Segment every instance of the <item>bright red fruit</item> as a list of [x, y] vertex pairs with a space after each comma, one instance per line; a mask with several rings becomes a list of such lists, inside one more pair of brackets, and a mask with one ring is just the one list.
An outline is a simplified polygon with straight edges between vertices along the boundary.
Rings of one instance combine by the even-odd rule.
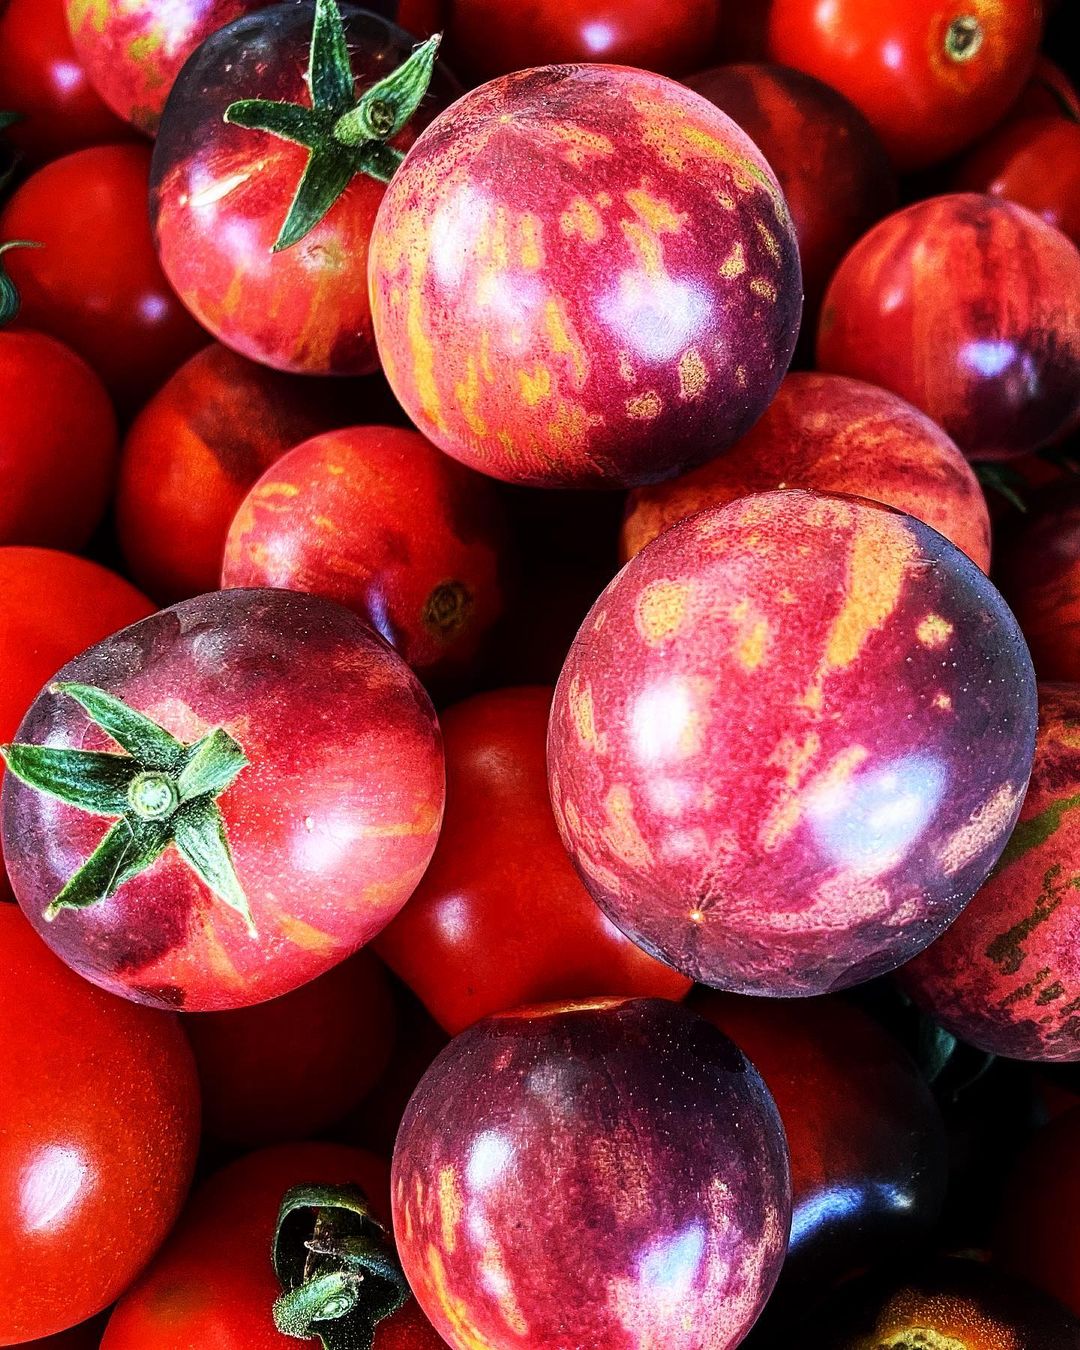
[[453, 1350], [562, 1350], [569, 1346], [614, 1350], [637, 1346], [730, 1350], [741, 1342], [769, 1295], [783, 1260], [790, 1215], [790, 1184], [784, 1135], [774, 1104], [754, 1068], [727, 1038], [694, 1013], [668, 1001], [639, 999], [550, 1005], [493, 1016], [465, 1031], [439, 1056], [418, 1087], [399, 1130], [393, 1165], [394, 1226], [404, 1271], [425, 1312]]
[[681, 998], [690, 982], [635, 947], [597, 908], [572, 867], [557, 833], [547, 791], [545, 734], [552, 690], [534, 686], [483, 693], [449, 709], [441, 718], [447, 761], [447, 814], [432, 863], [408, 905], [380, 937], [377, 950], [449, 1032], [456, 1033], [486, 1015], [527, 1004], [602, 994]]
[[549, 730], [550, 791], [562, 837], [594, 898], [632, 939], [699, 981], [741, 992], [783, 996], [820, 994], [870, 979], [912, 957], [953, 921], [996, 862], [1018, 815], [1031, 766], [1036, 718], [1034, 677], [1024, 641], [1003, 600], [975, 565], [937, 533], [910, 517], [859, 499], [788, 490], [744, 498], [675, 524], [627, 564], [586, 618], [559, 678]]
[[414, 430], [365, 425], [327, 433], [299, 445], [267, 469], [242, 502], [228, 534], [220, 583], [225, 587], [271, 586], [314, 593], [348, 606], [375, 628], [423, 678], [471, 670], [506, 601], [508, 534], [501, 504], [493, 485], [442, 454]]
[[626, 485], [662, 479], [711, 457], [748, 428], [767, 406], [787, 367], [798, 328], [801, 288], [795, 233], [780, 188], [760, 152], [732, 121], [692, 92], [659, 76], [619, 67], [588, 65], [541, 68], [501, 78], [464, 96], [422, 135], [387, 189], [372, 238], [370, 284], [379, 352], [390, 383], [416, 425], [447, 453], [498, 478], [541, 486]]
[[1032, 71], [1042, 31], [1041, 0], [959, 0], [946, 4], [933, 0], [770, 0], [767, 39], [770, 59], [811, 73], [841, 92], [865, 114], [899, 168], [909, 170], [940, 161], [964, 148], [1000, 120], [1020, 93]]
[[1080, 681], [1080, 482], [1054, 482], [1028, 499], [1029, 511], [1003, 535], [997, 572], [999, 583], [1025, 634], [1038, 675], [1044, 680]]
[[142, 400], [206, 339], [168, 287], [154, 254], [146, 213], [150, 149], [135, 144], [102, 146], [72, 154], [43, 167], [20, 186], [0, 214], [0, 239], [25, 239], [42, 243], [42, 248], [16, 250], [5, 255], [6, 267], [21, 296], [20, 322], [63, 340], [90, 363], [122, 407], [128, 410]]
[[956, 194], [917, 202], [882, 221], [851, 250], [833, 277], [824, 302], [817, 344], [819, 368], [860, 378], [893, 390], [938, 421], [972, 459], [1001, 459], [1046, 445], [1080, 410], [1080, 253], [1066, 237], [1020, 206], [974, 194]]
[[8, 746], [3, 803], [5, 856], [14, 893], [45, 940], [80, 973], [114, 992], [155, 1005], [199, 1011], [245, 1006], [285, 993], [321, 973], [370, 940], [405, 902], [428, 864], [438, 835], [444, 796], [442, 752], [437, 722], [428, 697], [403, 662], [351, 612], [317, 597], [270, 590], [221, 592], [186, 601], [108, 639], [69, 663], [36, 701], [19, 729], [20, 746]]
[[0, 544], [42, 545], [76, 549], [84, 546], [103, 514], [111, 491], [117, 455], [116, 417], [102, 383], [81, 358], [52, 338], [31, 331], [0, 332], [0, 483]]
[[13, 1345], [72, 1327], [105, 1307], [125, 1290], [168, 1233], [180, 1209], [194, 1166], [199, 1130], [198, 1086], [190, 1051], [172, 1018], [111, 998], [74, 975], [42, 945], [14, 905], [0, 904], [0, 1285], [0, 1345]]
[[1075, 731], [1080, 722], [1080, 685], [1046, 683], [1039, 688], [1040, 717], [1032, 777], [1020, 818], [995, 871], [954, 925], [903, 971], [904, 986], [948, 1031], [986, 1051], [1012, 1058], [1042, 1060], [1080, 1060], [1080, 843], [1080, 754]]
[[782, 488], [804, 488], [868, 498], [895, 507], [936, 528], [986, 572], [990, 561], [990, 523], [986, 502], [973, 470], [948, 436], [926, 416], [894, 394], [863, 382], [826, 374], [795, 372], [787, 376], [772, 404], [753, 429], [726, 454], [674, 481], [636, 491], [629, 496], [622, 536], [622, 557], [630, 558], [672, 524], [704, 508], [721, 505], [752, 493]]
[[1080, 122], [1080, 95], [1060, 68], [1044, 55], [1040, 54], [1029, 82], [1009, 111], [1006, 122], [1010, 122], [1026, 117], [1060, 116]]

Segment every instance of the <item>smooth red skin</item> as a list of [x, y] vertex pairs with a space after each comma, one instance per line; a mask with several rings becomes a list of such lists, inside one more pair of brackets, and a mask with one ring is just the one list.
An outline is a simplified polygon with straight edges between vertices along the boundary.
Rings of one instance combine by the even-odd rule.
[[302, 443], [273, 464], [252, 487], [238, 509], [227, 538], [221, 578], [222, 587], [271, 586], [317, 594], [346, 605], [377, 630], [424, 679], [472, 669], [507, 600], [509, 536], [503, 509], [493, 485], [444, 455], [412, 429], [362, 425], [324, 434]]
[[1080, 122], [1053, 115], [1042, 118], [1028, 117], [1005, 125], [977, 145], [956, 169], [950, 186], [956, 191], [984, 193], [1022, 205], [1080, 245]]
[[[357, 175], [322, 221], [297, 245], [278, 253], [271, 252], [308, 160], [304, 147], [224, 122], [229, 104], [248, 97], [310, 104], [304, 79], [311, 40], [311, 8], [277, 6], [235, 22], [206, 41], [177, 81], [160, 126], [154, 154], [151, 217], [161, 264], [184, 303], [213, 336], [243, 355], [277, 369], [307, 374], [361, 375], [378, 369], [365, 277], [369, 239], [385, 186], [364, 175]], [[342, 9], [358, 91], [362, 91], [405, 61], [415, 39], [388, 21], [346, 4]], [[441, 67], [419, 112], [392, 144], [406, 150], [419, 130], [460, 91]]]
[[881, 143], [861, 113], [849, 101], [821, 81], [796, 70], [775, 65], [747, 64], [716, 67], [689, 78], [685, 83], [730, 116], [756, 144], [775, 173], [788, 204], [798, 240], [805, 295], [803, 329], [812, 333], [826, 285], [842, 256], [876, 222], [896, 207], [899, 187]]
[[[109, 899], [46, 921], [43, 910], [101, 840], [111, 823], [47, 797], [7, 775], [3, 796], [4, 850], [13, 891], [45, 941], [82, 975], [117, 994], [153, 1005], [201, 1012], [248, 1006], [286, 993], [325, 971], [368, 942], [402, 906], [424, 872], [438, 837], [445, 791], [439, 728], [430, 701], [406, 665], [353, 614], [326, 600], [282, 591], [228, 591], [180, 603], [82, 654], [56, 677], [106, 689], [190, 743], [220, 725], [236, 737], [252, 761], [219, 799], [240, 881], [248, 897], [258, 935], [250, 937], [240, 916], [212, 895], [172, 848]], [[19, 741], [85, 749], [116, 749], [70, 698], [44, 690], [19, 728]]]
[[650, 0], [531, 0], [525, 5], [509, 6], [499, 0], [451, 0], [446, 37], [456, 65], [479, 81], [530, 67], [558, 63], [601, 62], [638, 67], [669, 75], [678, 75], [694, 68], [715, 44], [721, 7], [720, 0], [689, 0], [683, 4], [659, 7]]
[[[641, 951], [604, 917], [577, 876], [558, 837], [547, 791], [545, 736], [552, 689], [525, 687], [480, 694], [451, 708], [441, 717], [447, 761], [448, 810], [433, 861], [408, 905], [379, 937], [377, 950], [449, 1033], [456, 1034], [484, 1016], [528, 1004], [601, 995], [682, 998], [690, 982]], [[537, 913], [537, 896], [543, 896], [542, 916]]]
[[1062, 70], [1051, 60], [1040, 53], [1030, 80], [1009, 111], [1006, 121], [1010, 122], [1026, 117], [1062, 116], [1080, 122], [1080, 95]]
[[1040, 717], [1032, 777], [1017, 827], [993, 874], [954, 925], [901, 974], [905, 989], [939, 1022], [959, 1038], [995, 1055], [1042, 1061], [1080, 1061], [1080, 827], [1080, 748], [1075, 731], [1080, 722], [1080, 684], [1041, 684], [1039, 689]]
[[102, 382], [82, 359], [56, 340], [31, 331], [0, 332], [0, 482], [0, 545], [15, 544], [77, 549], [86, 543], [104, 513], [111, 491], [118, 451], [116, 417]]
[[618, 926], [642, 946], [702, 983], [746, 993], [784, 997], [829, 993], [887, 972], [926, 947], [958, 914], [991, 870], [1018, 815], [1031, 766], [1036, 718], [1034, 677], [1021, 634], [1002, 599], [972, 562], [928, 526], [872, 502], [794, 490], [762, 494], [702, 512], [673, 526], [627, 564], [593, 607], [572, 647], [555, 692], [548, 741], [550, 791], [562, 838], [592, 895]]
[[562, 1350], [569, 1346], [624, 1350], [650, 1345], [672, 1350], [730, 1350], [743, 1339], [768, 1297], [782, 1263], [791, 1211], [787, 1150], [776, 1108], [754, 1068], [715, 1028], [680, 1006], [663, 1000], [639, 999], [546, 1005], [491, 1017], [458, 1036], [425, 1075], [405, 1114], [395, 1149], [392, 1177], [395, 1233], [403, 1266], [423, 1310], [453, 1350]]
[[[766, 41], [770, 60], [798, 68], [830, 84], [864, 112], [899, 170], [908, 171], [937, 163], [964, 148], [999, 121], [1022, 90], [1033, 69], [1042, 31], [1042, 7], [1039, 0], [971, 0], [943, 5], [937, 0], [838, 0], [825, 6], [816, 0], [771, 0]], [[949, 57], [944, 40], [951, 21], [962, 16], [977, 18], [983, 26], [983, 41], [977, 52], [962, 62]]]
[[550, 487], [623, 486], [666, 478], [723, 450], [764, 411], [788, 365], [799, 324], [801, 286], [794, 230], [776, 180], [756, 147], [731, 121], [696, 94], [662, 77], [613, 65], [550, 66], [503, 77], [465, 95], [421, 136], [385, 194], [372, 240], [369, 279], [379, 352], [390, 383], [410, 418], [438, 447], [473, 467], [507, 481]]
[[914, 1063], [888, 1034], [856, 1007], [838, 998], [780, 1002], [698, 991], [690, 1005], [732, 1039], [761, 1073], [784, 1122], [791, 1156], [793, 1200], [792, 1232], [777, 1302], [793, 1301], [810, 1281], [820, 1290], [925, 1238], [941, 1213], [947, 1180], [947, 1146], [940, 1111]]
[[5, 143], [18, 149], [34, 165], [83, 148], [121, 139], [131, 133], [100, 98], [74, 52], [64, 10], [64, 0], [8, 0], [0, 9], [0, 109], [20, 112], [25, 120], [3, 131]]
[[881, 221], [845, 257], [827, 290], [817, 340], [818, 368], [860, 378], [894, 391], [934, 418], [971, 459], [1003, 459], [1041, 447], [1067, 425], [1080, 408], [1080, 253], [1066, 237], [1020, 205], [972, 194], [954, 194], [918, 202]]
[[1040, 679], [1056, 681], [1080, 681], [1080, 484], [1055, 482], [1028, 498], [1029, 512], [1003, 534], [996, 572], [998, 581], [1023, 630]]
[[155, 256], [145, 213], [150, 156], [149, 148], [133, 144], [98, 146], [69, 155], [38, 170], [17, 189], [0, 214], [0, 239], [27, 239], [42, 243], [42, 248], [13, 250], [3, 256], [6, 268], [21, 295], [20, 324], [46, 332], [69, 345], [93, 367], [124, 412], [138, 405], [207, 339], [170, 290]]
[[194, 1049], [202, 1090], [204, 1132], [217, 1139], [252, 1147], [314, 1136], [341, 1121], [373, 1088], [387, 1067], [394, 1045], [396, 1019], [389, 985], [380, 963], [363, 950], [311, 982], [279, 998], [250, 1008], [185, 1016], [182, 1024]]
[[0, 904], [0, 1205], [0, 1258], [4, 1296], [0, 1314], [0, 1345], [7, 1346], [62, 1331], [94, 1315], [125, 1291], [168, 1233], [181, 1208], [194, 1167], [199, 1131], [198, 1085], [189, 1048], [172, 1018], [113, 999], [75, 976], [42, 945], [14, 905]]
[[[388, 1171], [385, 1161], [365, 1151], [328, 1143], [306, 1143], [261, 1150], [225, 1167], [200, 1186], [171, 1239], [141, 1280], [119, 1303], [106, 1329], [100, 1350], [189, 1350], [203, 1346], [217, 1350], [295, 1350], [297, 1341], [276, 1331], [270, 1311], [281, 1290], [269, 1260], [277, 1216], [284, 1193], [295, 1184], [358, 1184], [366, 1193], [376, 1214], [385, 1222], [389, 1214]], [[373, 1350], [439, 1350], [441, 1343], [412, 1300], [400, 1312], [377, 1326]]]
[[1054, 1120], [1038, 1132], [1019, 1161], [1008, 1189], [997, 1229], [994, 1252], [1005, 1267], [1057, 1299], [1080, 1318], [1080, 1230], [1074, 1220], [1080, 1206], [1080, 1105]]
[[628, 499], [621, 540], [621, 556], [628, 560], [672, 524], [702, 509], [721, 505], [756, 492], [792, 487], [846, 494], [882, 502], [926, 522], [967, 554], [984, 571], [990, 571], [990, 521], [986, 501], [974, 471], [949, 437], [926, 416], [894, 394], [863, 382], [827, 374], [789, 373], [772, 404], [753, 429], [725, 455], [670, 483], [637, 490]]

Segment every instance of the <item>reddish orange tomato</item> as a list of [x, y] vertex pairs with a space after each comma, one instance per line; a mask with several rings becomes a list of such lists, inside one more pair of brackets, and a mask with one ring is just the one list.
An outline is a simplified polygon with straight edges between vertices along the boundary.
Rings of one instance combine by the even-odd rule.
[[866, 115], [899, 169], [910, 170], [941, 161], [965, 147], [997, 122], [1020, 93], [1032, 71], [1042, 31], [1041, 0], [869, 0], [772, 0], [767, 37], [770, 58], [817, 76], [847, 96]]

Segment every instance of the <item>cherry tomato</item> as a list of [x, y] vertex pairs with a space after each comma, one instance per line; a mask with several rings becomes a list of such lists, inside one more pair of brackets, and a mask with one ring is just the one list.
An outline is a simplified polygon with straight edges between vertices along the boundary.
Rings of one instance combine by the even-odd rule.
[[770, 59], [815, 75], [846, 96], [866, 115], [899, 169], [910, 170], [938, 162], [964, 148], [999, 121], [1022, 90], [1033, 69], [1042, 31], [1041, 0], [948, 0], [828, 0], [770, 0], [767, 41]]
[[167, 1234], [179, 1211], [194, 1168], [199, 1128], [198, 1086], [190, 1050], [172, 1018], [109, 997], [73, 974], [46, 949], [14, 906], [0, 903], [0, 1288], [0, 1345], [11, 1345], [66, 1329], [99, 1312], [125, 1290]]
[[5, 255], [6, 267], [22, 298], [20, 322], [61, 339], [81, 355], [102, 378], [123, 410], [137, 405], [207, 339], [170, 290], [155, 257], [145, 212], [150, 158], [149, 148], [135, 144], [100, 146], [69, 155], [43, 167], [20, 186], [0, 214], [0, 239], [25, 239], [43, 243], [43, 248], [15, 250]]
[[[601, 994], [682, 998], [690, 982], [639, 950], [602, 915], [575, 873], [560, 842], [547, 793], [545, 735], [552, 690], [533, 687], [485, 693], [450, 708], [442, 717], [448, 774], [448, 812], [433, 861], [411, 901], [379, 939], [378, 951], [450, 1033], [455, 1033], [488, 1014], [531, 1003]], [[543, 897], [542, 919], [536, 909], [538, 895]]]
[[407, 899], [431, 859], [443, 813], [444, 775], [438, 724], [426, 694], [400, 658], [353, 614], [331, 602], [298, 593], [268, 590], [220, 592], [182, 602], [93, 647], [66, 666], [39, 697], [19, 729], [20, 746], [7, 746], [3, 803], [5, 856], [13, 890], [39, 933], [80, 973], [116, 993], [154, 1005], [208, 1011], [245, 1006], [286, 993], [331, 967], [375, 936]]

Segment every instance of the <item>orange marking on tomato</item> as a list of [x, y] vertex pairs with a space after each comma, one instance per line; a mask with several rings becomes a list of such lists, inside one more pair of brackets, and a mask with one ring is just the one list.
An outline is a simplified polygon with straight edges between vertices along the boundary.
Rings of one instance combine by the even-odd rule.
[[762, 664], [767, 649], [770, 629], [765, 619], [759, 619], [750, 629], [738, 644], [736, 651], [737, 658], [744, 669], [751, 672]]
[[656, 197], [642, 189], [631, 189], [624, 194], [625, 200], [644, 225], [655, 234], [680, 232], [686, 220], [686, 213], [675, 211], [668, 202]]
[[590, 686], [576, 676], [571, 681], [568, 698], [569, 708], [577, 734], [582, 744], [599, 754], [606, 754], [607, 739], [597, 731], [595, 720], [595, 709]]
[[635, 627], [648, 646], [659, 645], [679, 632], [687, 615], [691, 598], [691, 588], [687, 583], [663, 579], [659, 579], [645, 587], [638, 599], [635, 611]]
[[339, 941], [330, 934], [293, 915], [282, 912], [277, 917], [278, 930], [290, 943], [305, 950], [327, 957], [337, 954], [341, 948]]
[[543, 233], [543, 225], [538, 217], [530, 213], [525, 213], [521, 218], [518, 225], [520, 238], [520, 255], [522, 266], [527, 270], [534, 271], [540, 269], [544, 264]]
[[594, 199], [597, 205], [602, 209], [608, 209], [612, 204], [612, 199], [609, 193], [605, 191], [598, 192]]
[[521, 369], [518, 373], [521, 392], [523, 399], [528, 406], [534, 407], [541, 401], [549, 396], [551, 391], [551, 373], [549, 367], [538, 363], [532, 373]]
[[938, 693], [933, 700], [933, 706], [939, 710], [948, 711], [952, 709], [953, 705], [952, 699], [949, 695], [942, 693]]
[[709, 372], [697, 349], [689, 348], [681, 357], [678, 364], [678, 373], [680, 389], [680, 397], [685, 401], [693, 400], [701, 396], [709, 382]]
[[495, 373], [491, 363], [491, 335], [489, 329], [485, 328], [481, 330], [479, 354], [480, 370], [485, 382], [492, 384], [495, 380]]
[[557, 407], [552, 421], [548, 423], [547, 429], [550, 439], [559, 449], [573, 453], [583, 453], [588, 450], [589, 440], [589, 432], [592, 428], [603, 425], [603, 418], [598, 414], [590, 413], [579, 404], [560, 401]]
[[626, 401], [625, 408], [628, 416], [637, 420], [653, 420], [663, 411], [663, 401], [655, 390], [649, 390]]
[[772, 282], [764, 278], [753, 278], [749, 284], [749, 289], [753, 294], [770, 302], [775, 302], [777, 298], [777, 289]]
[[578, 235], [587, 243], [595, 243], [604, 237], [605, 229], [601, 216], [589, 201], [582, 197], [575, 197], [560, 217], [560, 230], [568, 239]]
[[[867, 639], [883, 624], [896, 607], [915, 554], [914, 539], [907, 530], [898, 530], [892, 517], [869, 514], [856, 518], [849, 547], [848, 577], [843, 604], [832, 625], [826, 646], [825, 663], [829, 670], [849, 667], [859, 656]], [[852, 518], [851, 510], [843, 503], [827, 503], [841, 509], [837, 513]]]
[[938, 859], [946, 875], [952, 875], [964, 868], [993, 845], [1009, 826], [1022, 794], [1013, 784], [1005, 783], [973, 812], [968, 822], [947, 839], [938, 852]]
[[439, 826], [440, 810], [432, 803], [428, 802], [422, 805], [415, 820], [382, 824], [370, 824], [363, 827], [362, 832], [366, 837], [387, 838], [421, 836], [429, 834]]
[[623, 863], [631, 867], [647, 867], [654, 861], [651, 851], [634, 818], [632, 799], [629, 789], [625, 785], [614, 784], [603, 801], [609, 824], [600, 833], [614, 855]]
[[490, 1350], [490, 1345], [469, 1317], [467, 1302], [453, 1294], [449, 1287], [442, 1254], [434, 1243], [428, 1245], [426, 1267], [432, 1290], [460, 1350]]
[[618, 355], [618, 369], [620, 377], [627, 383], [633, 383], [636, 378], [636, 373], [632, 361], [628, 352], [624, 351], [620, 351]]
[[458, 1187], [456, 1169], [452, 1166], [446, 1166], [440, 1169], [438, 1180], [438, 1199], [441, 1233], [443, 1246], [448, 1254], [453, 1254], [457, 1245], [457, 1233], [463, 1214], [463, 1201]]
[[500, 1247], [493, 1241], [485, 1245], [480, 1261], [480, 1266], [484, 1287], [495, 1294], [500, 1314], [508, 1327], [517, 1337], [526, 1337], [530, 1328], [515, 1298]]
[[739, 241], [735, 241], [730, 252], [718, 269], [720, 276], [726, 279], [735, 279], [743, 275], [747, 269], [743, 244]]
[[[424, 293], [424, 275], [426, 271], [428, 242], [417, 246], [420, 255], [407, 262], [408, 274], [406, 324], [406, 331], [413, 369], [413, 381], [424, 415], [441, 431], [445, 425], [435, 373], [435, 347], [424, 326], [426, 307]], [[418, 213], [410, 213], [409, 233], [424, 240], [424, 231], [416, 218]]]
[[570, 123], [555, 123], [550, 126], [549, 134], [561, 147], [562, 158], [576, 167], [583, 167], [590, 158], [610, 156], [614, 153], [614, 145], [610, 139], [600, 134]]
[[755, 217], [755, 227], [767, 250], [774, 262], [780, 263], [782, 256], [778, 241], [775, 236], [761, 220]]
[[545, 324], [555, 354], [569, 356], [572, 364], [575, 387], [582, 388], [588, 373], [588, 357], [582, 344], [573, 331], [561, 302], [555, 298], [550, 298], [545, 305]]
[[931, 613], [925, 616], [919, 624], [916, 630], [918, 641], [924, 646], [934, 649], [943, 647], [952, 635], [954, 630], [953, 625], [939, 615]]
[[747, 371], [745, 365], [740, 364], [735, 367], [734, 375], [736, 382], [739, 388], [745, 388], [747, 384]]
[[504, 272], [508, 270], [510, 265], [509, 228], [509, 211], [504, 205], [496, 206], [494, 222], [491, 235], [491, 264], [493, 269], [499, 272]]
[[476, 358], [471, 355], [467, 358], [465, 379], [455, 384], [455, 398], [471, 431], [478, 437], [486, 437], [488, 430], [487, 425], [477, 409], [480, 390], [479, 366]]

